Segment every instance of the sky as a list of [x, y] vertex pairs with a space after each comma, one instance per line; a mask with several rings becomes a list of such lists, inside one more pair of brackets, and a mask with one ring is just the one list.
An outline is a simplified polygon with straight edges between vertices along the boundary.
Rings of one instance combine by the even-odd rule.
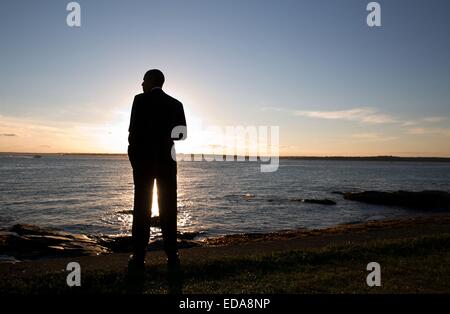
[[228, 126], [279, 126], [279, 151], [281, 155], [352, 156], [394, 155], [399, 156], [450, 156], [450, 18], [450, 2], [446, 0], [419, 1], [411, 0], [380, 1], [382, 27], [367, 27], [367, 0], [278, 0], [179, 0], [149, 1], [89, 0], [77, 1], [81, 8], [81, 27], [69, 27], [66, 22], [68, 0], [31, 1], [16, 0], [0, 2], [0, 152], [36, 152], [125, 153], [127, 149], [127, 133], [132, 101], [141, 90], [142, 77], [147, 69], [160, 68], [166, 75], [165, 91], [182, 102], [185, 108], [189, 134], [188, 139], [177, 147], [179, 152], [207, 152], [224, 144], [216, 130]]

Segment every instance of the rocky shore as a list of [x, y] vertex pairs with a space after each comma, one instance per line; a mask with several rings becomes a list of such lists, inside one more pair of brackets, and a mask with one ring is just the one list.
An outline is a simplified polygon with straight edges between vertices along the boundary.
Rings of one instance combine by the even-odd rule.
[[[297, 230], [264, 234], [232, 235], [206, 240], [204, 246], [180, 250], [184, 279], [175, 283], [168, 280], [165, 254], [161, 250], [147, 253], [145, 275], [138, 286], [129, 280], [127, 273], [128, 253], [101, 254], [97, 256], [64, 257], [25, 261], [18, 263], [0, 263], [0, 294], [56, 294], [77, 293], [96, 294], [103, 293], [116, 295], [126, 293], [292, 293], [448, 293], [450, 269], [446, 266], [450, 260], [449, 246], [450, 242], [450, 214], [435, 214], [422, 217], [379, 221], [342, 225], [327, 229], [307, 230]], [[366, 266], [369, 261], [376, 261], [383, 265], [383, 285], [376, 291], [365, 285]], [[68, 287], [66, 266], [73, 261], [82, 266], [82, 287]]]
[[378, 205], [397, 206], [416, 209], [429, 210], [450, 210], [450, 193], [443, 191], [432, 191], [434, 190], [415, 192], [398, 190], [393, 192], [371, 191], [343, 193], [342, 192], [344, 199]]
[[[0, 230], [0, 262], [12, 262], [59, 257], [86, 256], [92, 256], [111, 253], [124, 253], [131, 252], [132, 245], [131, 236], [103, 236], [95, 235], [91, 236], [66, 232], [59, 230], [26, 224], [18, 224], [8, 229]], [[376, 205], [399, 206], [423, 211], [427, 213], [431, 211], [440, 212], [450, 210], [450, 193], [442, 191], [423, 191], [419, 192], [397, 191], [392, 192], [372, 191], [364, 191], [362, 192], [333, 192], [342, 195], [345, 200], [362, 202]], [[297, 236], [299, 232], [310, 232], [305, 230], [296, 230], [289, 232], [283, 232], [261, 235], [244, 234], [232, 235], [215, 239], [209, 239], [202, 241], [195, 240], [199, 233], [195, 232], [178, 233], [178, 248], [189, 248], [210, 245], [222, 244], [232, 242], [247, 242], [252, 239], [257, 238], [262, 239]], [[291, 199], [294, 201], [313, 204], [330, 205], [335, 205], [337, 201], [326, 199]], [[148, 247], [149, 251], [162, 249], [162, 240], [158, 239], [150, 242]], [[152, 219], [153, 226], [158, 226], [158, 219]]]
[[[353, 191], [351, 192], [335, 191], [331, 194], [340, 195], [346, 200], [361, 202], [375, 205], [392, 206], [396, 206], [419, 210], [431, 210], [446, 211], [450, 210], [450, 193], [446, 191], [433, 190], [415, 191], [407, 191], [400, 190], [396, 191]], [[338, 199], [318, 198], [311, 199], [309, 198], [298, 198], [284, 199], [270, 198], [266, 201], [273, 203], [272, 202], [282, 203], [286, 201], [321, 205], [336, 205], [339, 201]], [[244, 199], [249, 200], [255, 197], [254, 195], [250, 197], [246, 195]]]
[[[15, 262], [23, 260], [30, 260], [46, 258], [80, 256], [93, 256], [102, 254], [130, 252], [132, 247], [131, 236], [90, 236], [71, 233], [51, 228], [40, 227], [28, 224], [16, 224], [11, 228], [0, 232], [0, 261], [9, 262]], [[202, 242], [192, 240], [199, 234], [194, 232], [189, 233], [178, 233], [178, 244], [180, 248], [187, 248], [201, 246]], [[162, 249], [162, 240], [154, 240], [149, 243], [148, 251]]]

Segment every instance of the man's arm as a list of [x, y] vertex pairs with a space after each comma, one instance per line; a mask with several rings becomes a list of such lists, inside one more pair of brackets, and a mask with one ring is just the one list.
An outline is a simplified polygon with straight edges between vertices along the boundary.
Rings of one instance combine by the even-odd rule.
[[172, 131], [172, 139], [177, 140], [185, 140], [187, 137], [187, 127], [185, 115], [184, 111], [183, 106], [180, 102], [176, 108], [175, 115], [174, 127]]
[[135, 96], [132, 106], [132, 109], [131, 114], [129, 127], [128, 131], [129, 131], [128, 139], [128, 143], [131, 144], [132, 144], [133, 140], [133, 134], [135, 130], [137, 113], [136, 114], [137, 108], [137, 97]]

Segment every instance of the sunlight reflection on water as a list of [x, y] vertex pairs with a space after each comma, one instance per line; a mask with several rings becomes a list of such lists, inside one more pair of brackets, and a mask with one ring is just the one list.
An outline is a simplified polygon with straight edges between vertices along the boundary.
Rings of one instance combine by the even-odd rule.
[[152, 200], [151, 211], [151, 216], [154, 217], [159, 216], [158, 196], [157, 191], [157, 186], [156, 181], [155, 179], [153, 186]]
[[[121, 229], [120, 235], [130, 235], [131, 230], [133, 221], [133, 210], [120, 210], [116, 211], [108, 212], [103, 218], [104, 221], [116, 226]], [[156, 180], [155, 180], [152, 194], [151, 217], [159, 217], [158, 193], [157, 189]], [[183, 211], [178, 213], [177, 222], [177, 226], [183, 228], [189, 226], [191, 216], [188, 211]], [[132, 204], [134, 198], [132, 193], [124, 193], [120, 196], [123, 196], [122, 203], [127, 204]], [[160, 237], [161, 235], [161, 231], [159, 227], [151, 227], [151, 238]], [[184, 207], [191, 202], [178, 200], [178, 208]]]

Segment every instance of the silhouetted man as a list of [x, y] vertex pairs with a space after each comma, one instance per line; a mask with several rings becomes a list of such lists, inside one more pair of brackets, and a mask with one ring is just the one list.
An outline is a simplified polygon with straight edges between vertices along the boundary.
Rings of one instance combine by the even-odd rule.
[[162, 89], [165, 78], [160, 70], [154, 69], [148, 71], [144, 76], [142, 85], [143, 93], [135, 96], [133, 104], [129, 129], [129, 139], [128, 154], [133, 170], [134, 185], [135, 189], [132, 233], [133, 243], [133, 254], [130, 258], [129, 266], [135, 269], [144, 269], [145, 257], [149, 238], [153, 183], [156, 178], [160, 221], [164, 244], [164, 249], [167, 255], [169, 267], [178, 266], [179, 262], [177, 250], [177, 165], [174, 157], [173, 140], [186, 139], [186, 122], [182, 103], [168, 95]]

